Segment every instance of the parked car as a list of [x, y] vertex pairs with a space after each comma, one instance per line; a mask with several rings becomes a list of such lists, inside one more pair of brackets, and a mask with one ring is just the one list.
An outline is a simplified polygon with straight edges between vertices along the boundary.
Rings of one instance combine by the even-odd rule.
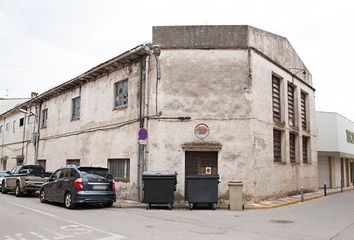
[[41, 187], [39, 196], [41, 203], [52, 202], [64, 203], [66, 208], [75, 208], [77, 204], [86, 203], [100, 203], [107, 207], [111, 207], [116, 200], [115, 185], [114, 181], [107, 168], [93, 167], [86, 167], [66, 166], [68, 167], [61, 168], [55, 171], [49, 178], [48, 182]]
[[16, 196], [18, 197], [25, 193], [30, 193], [28, 194], [34, 193], [40, 189], [44, 182], [48, 180], [50, 173], [46, 173], [42, 167], [38, 165], [21, 165], [13, 168], [3, 179], [1, 183], [2, 187], [1, 192], [5, 194], [10, 191], [14, 191]]
[[[3, 183], [2, 182], [3, 180], [6, 175], [8, 175], [9, 172], [5, 171], [0, 171], [0, 183]], [[2, 184], [1, 184], [0, 185], [0, 191], [2, 187]]]

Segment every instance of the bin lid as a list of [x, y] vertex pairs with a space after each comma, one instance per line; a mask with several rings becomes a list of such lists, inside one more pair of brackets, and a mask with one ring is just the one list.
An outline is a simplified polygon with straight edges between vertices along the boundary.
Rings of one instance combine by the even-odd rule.
[[144, 176], [150, 177], [148, 176], [155, 177], [159, 177], [159, 176], [163, 177], [167, 177], [171, 176], [175, 177], [177, 174], [177, 172], [169, 171], [146, 171], [148, 172], [143, 172], [143, 176], [146, 177]]
[[217, 174], [209, 175], [211, 174], [197, 174], [195, 175], [190, 175], [185, 178], [190, 179], [219, 179], [219, 175]]

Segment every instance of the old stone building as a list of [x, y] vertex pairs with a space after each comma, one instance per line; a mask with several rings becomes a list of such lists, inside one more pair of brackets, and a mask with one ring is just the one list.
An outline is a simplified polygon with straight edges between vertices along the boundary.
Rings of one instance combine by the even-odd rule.
[[[47, 170], [53, 170], [61, 165], [74, 164], [110, 167], [118, 184], [118, 194], [120, 198], [141, 199], [142, 186], [141, 175], [143, 171], [178, 171], [177, 200], [183, 200], [185, 195], [185, 175], [209, 172], [220, 175], [219, 193], [221, 200], [228, 200], [228, 180], [238, 180], [244, 182], [244, 198], [257, 200], [285, 195], [298, 191], [301, 186], [310, 191], [318, 189], [317, 161], [315, 138], [314, 90], [310, 73], [286, 38], [249, 26], [169, 26], [153, 28], [153, 44], [141, 45], [97, 66], [81, 75], [30, 100], [19, 107], [31, 109], [28, 113], [35, 112], [35, 120], [39, 125], [32, 128], [38, 138], [34, 145], [34, 158], [27, 157], [27, 161], [45, 163]], [[149, 134], [145, 144], [139, 144], [137, 133], [141, 127], [145, 127]], [[14, 154], [6, 153], [10, 160]], [[17, 163], [12, 162], [7, 169]]]

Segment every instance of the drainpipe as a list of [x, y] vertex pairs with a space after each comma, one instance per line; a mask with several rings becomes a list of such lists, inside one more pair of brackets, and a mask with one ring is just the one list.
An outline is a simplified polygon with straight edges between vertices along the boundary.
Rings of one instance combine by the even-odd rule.
[[[1, 161], [1, 165], [3, 161], [4, 161], [3, 156], [4, 149], [4, 145], [5, 131], [6, 127], [5, 125], [6, 121], [6, 117], [4, 117], [3, 120], [3, 127], [2, 131], [3, 129], [2, 136], [1, 155], [1, 159], [0, 159]], [[5, 170], [7, 169], [2, 169]]]
[[[24, 116], [23, 125], [23, 134], [22, 145], [21, 154], [23, 158], [24, 156], [24, 147], [25, 137], [26, 123], [26, 119], [27, 115], [25, 112]], [[25, 163], [27, 163], [27, 156], [26, 154], [26, 159]]]
[[[150, 59], [150, 55], [148, 55], [145, 60], [145, 84], [144, 91], [145, 89], [144, 98], [144, 126], [147, 131], [148, 131], [148, 124], [149, 104], [149, 73]], [[148, 162], [149, 150], [148, 139], [146, 139], [146, 145], [143, 145], [144, 147], [143, 169], [143, 171], [147, 171], [148, 169]]]
[[34, 164], [37, 164], [38, 162], [38, 153], [40, 138], [40, 121], [41, 113], [42, 103], [40, 103], [39, 106], [39, 110], [35, 117], [35, 124], [37, 124], [37, 136], [35, 148], [35, 153]]

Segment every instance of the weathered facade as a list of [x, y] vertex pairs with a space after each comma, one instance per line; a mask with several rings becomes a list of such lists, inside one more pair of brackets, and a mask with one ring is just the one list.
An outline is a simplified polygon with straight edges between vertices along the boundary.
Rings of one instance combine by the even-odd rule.
[[337, 113], [329, 112], [316, 112], [317, 117], [318, 135], [318, 142], [317, 146], [318, 154], [319, 187], [324, 187], [324, 183], [329, 188], [337, 188], [353, 186], [354, 178], [354, 123], [350, 120]]
[[[238, 180], [244, 183], [245, 198], [257, 200], [285, 195], [298, 191], [302, 185], [308, 192], [318, 188], [317, 161], [315, 138], [314, 92], [311, 75], [286, 38], [248, 26], [179, 26], [174, 27], [154, 27], [152, 44], [139, 46], [94, 68], [72, 80], [42, 94], [23, 105], [35, 106], [38, 112], [39, 134], [36, 156], [29, 161], [45, 160], [48, 171], [69, 163], [98, 166], [109, 166], [114, 173], [118, 182], [118, 196], [124, 198], [141, 199], [141, 173], [146, 170], [166, 171], [178, 171], [177, 200], [183, 200], [185, 195], [185, 175], [210, 172], [220, 174], [219, 194], [222, 200], [228, 200], [228, 180]], [[140, 127], [147, 128], [149, 135], [146, 145], [138, 144], [137, 133]], [[208, 126], [209, 131], [202, 140], [195, 133], [195, 127], [202, 123]]]

